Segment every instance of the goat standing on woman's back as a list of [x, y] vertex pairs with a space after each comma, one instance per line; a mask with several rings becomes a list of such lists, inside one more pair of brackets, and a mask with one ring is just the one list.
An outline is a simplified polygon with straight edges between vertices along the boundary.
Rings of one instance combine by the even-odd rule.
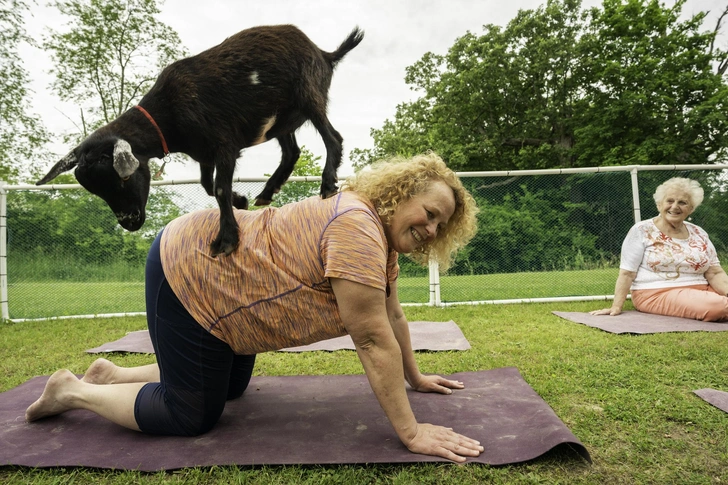
[[356, 27], [333, 53], [322, 51], [299, 29], [291, 25], [252, 27], [228, 38], [220, 44], [197, 55], [174, 62], [162, 71], [154, 85], [136, 106], [93, 133], [56, 164], [36, 185], [45, 184], [61, 173], [76, 167], [75, 175], [81, 185], [107, 202], [121, 226], [130, 231], [138, 230], [144, 222], [151, 177], [148, 162], [149, 158], [161, 158], [171, 152], [183, 152], [200, 163], [201, 183], [209, 195], [215, 195], [220, 209], [220, 230], [210, 246], [213, 257], [221, 253], [230, 254], [239, 243], [238, 226], [233, 214], [233, 207], [247, 209], [247, 198], [232, 191], [232, 182], [236, 161], [242, 149], [276, 138], [281, 146], [282, 162], [256, 198], [256, 205], [267, 205], [289, 177], [300, 155], [294, 132], [305, 122], [310, 120], [323, 139], [327, 152], [326, 161], [322, 176], [321, 195], [326, 198], [336, 192], [337, 170], [342, 160], [342, 137], [333, 127], [327, 117], [328, 92], [335, 64], [363, 40], [363, 32]]

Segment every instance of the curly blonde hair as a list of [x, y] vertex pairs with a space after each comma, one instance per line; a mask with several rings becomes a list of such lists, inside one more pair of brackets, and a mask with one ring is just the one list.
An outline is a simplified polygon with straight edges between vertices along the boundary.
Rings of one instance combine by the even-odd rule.
[[704, 191], [698, 181], [686, 178], [678, 177], [673, 177], [658, 186], [653, 196], [658, 210], [660, 210], [660, 205], [664, 200], [668, 190], [677, 190], [686, 193], [689, 198], [689, 202], [693, 210], [701, 204], [704, 198]]
[[445, 183], [452, 189], [455, 201], [455, 212], [434, 240], [419, 247], [408, 256], [422, 265], [426, 265], [430, 259], [437, 261], [442, 272], [446, 271], [451, 265], [457, 252], [468, 244], [477, 231], [477, 206], [475, 201], [457, 176], [438, 155], [430, 152], [410, 158], [396, 157], [376, 162], [368, 169], [362, 170], [345, 181], [341, 190], [346, 191], [354, 191], [366, 197], [372, 202], [384, 224], [388, 225], [399, 204], [404, 202], [428, 189], [431, 183], [441, 181]]

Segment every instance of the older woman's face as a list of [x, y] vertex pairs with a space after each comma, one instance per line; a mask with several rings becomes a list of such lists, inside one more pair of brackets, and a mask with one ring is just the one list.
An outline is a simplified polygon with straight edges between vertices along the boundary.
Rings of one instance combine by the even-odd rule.
[[397, 206], [385, 230], [389, 247], [400, 253], [410, 253], [422, 245], [435, 239], [438, 233], [447, 223], [455, 211], [455, 198], [452, 190], [445, 182], [435, 181], [424, 191]]
[[674, 225], [681, 223], [692, 213], [693, 209], [690, 200], [689, 194], [683, 191], [676, 189], [668, 189], [663, 199], [658, 208], [661, 216], [664, 220]]

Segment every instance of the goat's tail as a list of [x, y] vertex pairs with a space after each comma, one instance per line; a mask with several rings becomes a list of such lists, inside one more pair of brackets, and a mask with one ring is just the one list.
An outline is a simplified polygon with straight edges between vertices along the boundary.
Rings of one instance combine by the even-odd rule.
[[333, 68], [350, 50], [354, 49], [363, 39], [365, 33], [356, 26], [349, 35], [333, 53], [325, 53]]

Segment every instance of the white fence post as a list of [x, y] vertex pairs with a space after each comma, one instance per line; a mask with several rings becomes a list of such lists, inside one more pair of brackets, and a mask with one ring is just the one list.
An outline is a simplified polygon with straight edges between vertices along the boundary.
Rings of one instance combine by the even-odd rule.
[[639, 197], [638, 178], [638, 170], [635, 166], [630, 172], [631, 176], [632, 196], [633, 196], [634, 218], [635, 223], [641, 222], [641, 214]]
[[429, 260], [429, 267], [430, 293], [429, 306], [441, 306], [440, 291], [439, 264], [433, 260]]
[[2, 320], [9, 320], [8, 299], [7, 259], [7, 191], [5, 190], [6, 182], [0, 180], [0, 309]]

